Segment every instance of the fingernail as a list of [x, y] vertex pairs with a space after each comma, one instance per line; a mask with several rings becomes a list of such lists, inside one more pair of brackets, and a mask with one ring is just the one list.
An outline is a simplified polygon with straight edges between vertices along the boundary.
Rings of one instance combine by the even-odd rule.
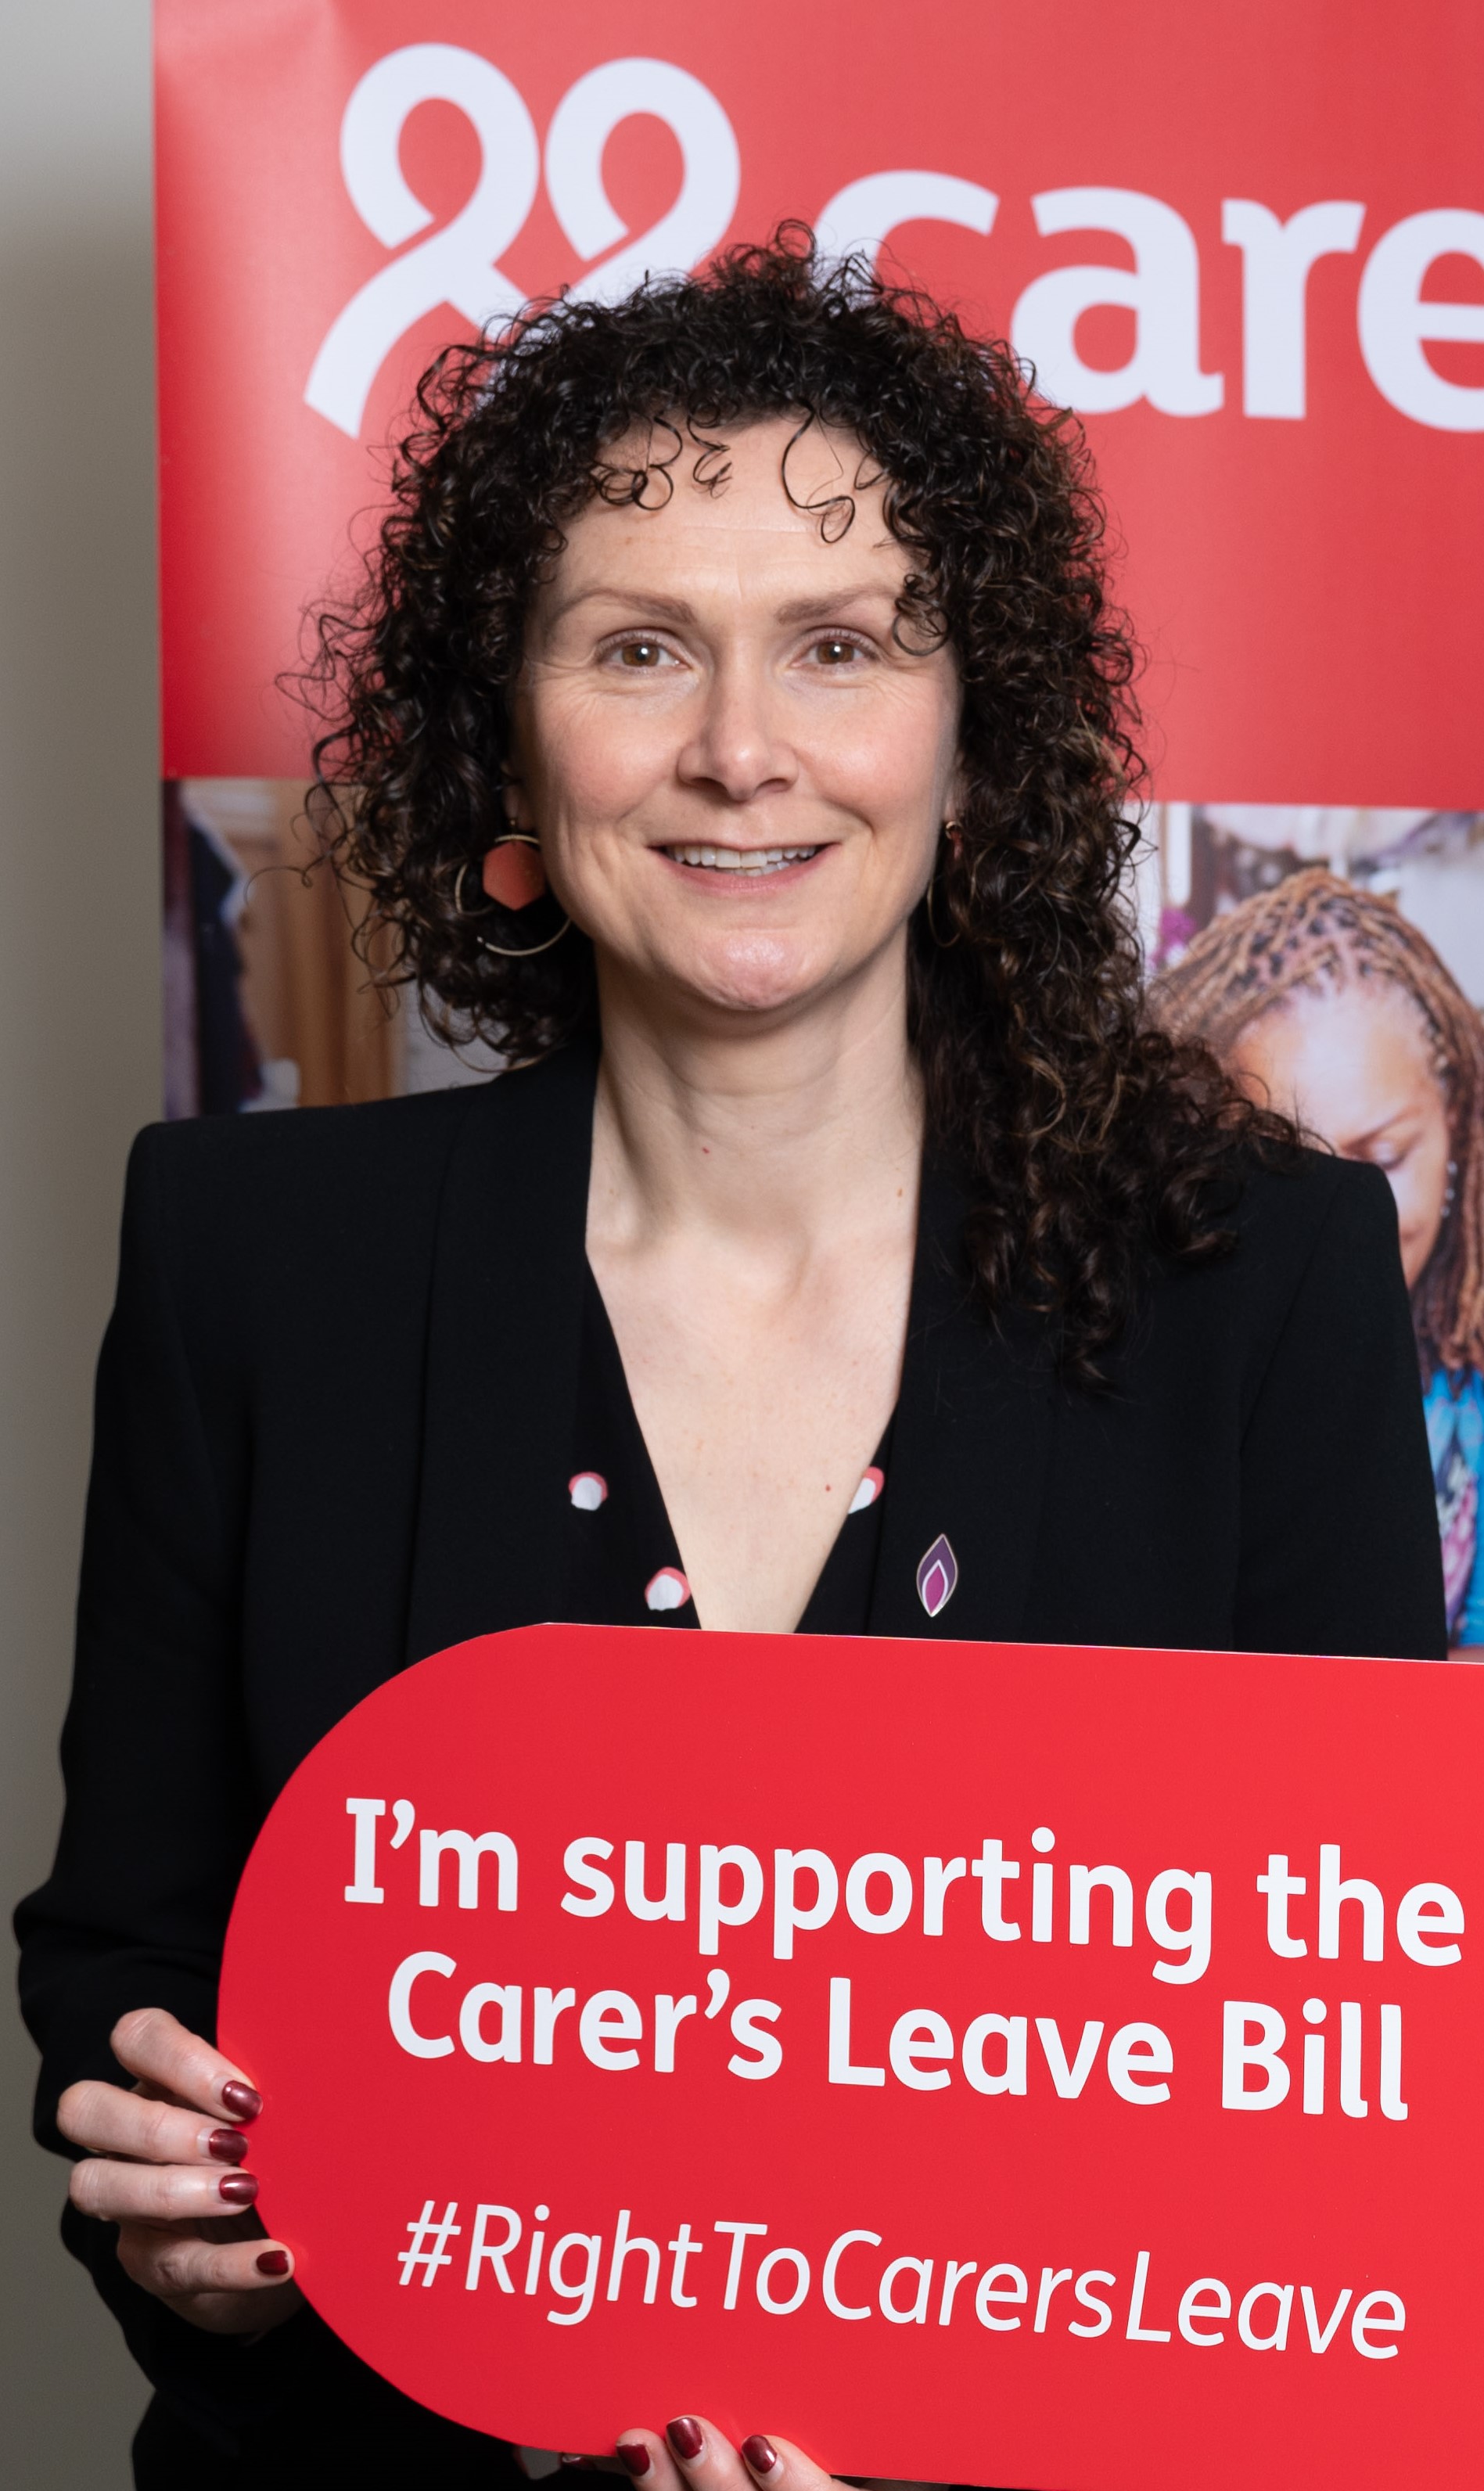
[[250, 2123], [260, 2115], [263, 2105], [261, 2096], [252, 2087], [238, 2079], [227, 2079], [220, 2086], [220, 2096], [223, 2106], [234, 2120]]
[[652, 2462], [650, 2449], [643, 2443], [619, 2443], [615, 2451], [633, 2478], [640, 2478], [650, 2471]]
[[760, 2476], [769, 2476], [779, 2464], [777, 2453], [766, 2437], [755, 2433], [742, 2443], [741, 2453], [751, 2471]]
[[258, 2194], [259, 2183], [256, 2175], [242, 2171], [223, 2174], [218, 2183], [219, 2196], [230, 2204], [244, 2206], [252, 2204]]
[[691, 2463], [701, 2454], [704, 2445], [704, 2436], [697, 2422], [690, 2417], [679, 2417], [667, 2424], [666, 2436], [677, 2456]]
[[278, 2278], [285, 2276], [290, 2272], [290, 2261], [287, 2251], [274, 2247], [259, 2254], [255, 2262], [257, 2271], [264, 2275]]
[[245, 2160], [249, 2150], [248, 2141], [239, 2128], [217, 2128], [207, 2138], [207, 2151], [214, 2159], [235, 2165]]

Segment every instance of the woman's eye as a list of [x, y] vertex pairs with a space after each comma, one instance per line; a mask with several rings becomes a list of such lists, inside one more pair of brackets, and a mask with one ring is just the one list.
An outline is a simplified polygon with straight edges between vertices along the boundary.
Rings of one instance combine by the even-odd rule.
[[814, 654], [824, 663], [829, 665], [847, 664], [861, 658], [862, 653], [858, 644], [853, 641], [830, 636], [814, 643]]
[[663, 645], [653, 640], [641, 638], [622, 643], [616, 653], [622, 665], [636, 670], [654, 670], [660, 665], [668, 654]]

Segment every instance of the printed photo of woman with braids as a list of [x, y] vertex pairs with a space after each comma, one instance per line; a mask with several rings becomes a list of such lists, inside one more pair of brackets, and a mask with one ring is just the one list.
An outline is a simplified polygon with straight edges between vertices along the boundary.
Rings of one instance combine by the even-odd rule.
[[1208, 924], [1150, 986], [1151, 1009], [1172, 1033], [1201, 1036], [1256, 1095], [1289, 1112], [1343, 1157], [1370, 1161], [1385, 1170], [1397, 1201], [1402, 1255], [1413, 1311], [1444, 1561], [1450, 1640], [1460, 1656], [1484, 1661], [1484, 1539], [1480, 1511], [1484, 1465], [1484, 1024], [1430, 944], [1389, 900], [1319, 867], [1289, 874]]

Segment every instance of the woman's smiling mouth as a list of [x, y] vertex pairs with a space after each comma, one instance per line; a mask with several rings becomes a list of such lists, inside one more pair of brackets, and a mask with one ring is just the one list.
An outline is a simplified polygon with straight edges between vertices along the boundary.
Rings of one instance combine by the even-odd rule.
[[755, 876], [779, 872], [792, 865], [809, 862], [820, 853], [819, 846], [766, 847], [745, 849], [688, 843], [665, 846], [663, 852], [671, 861], [687, 867], [733, 872]]

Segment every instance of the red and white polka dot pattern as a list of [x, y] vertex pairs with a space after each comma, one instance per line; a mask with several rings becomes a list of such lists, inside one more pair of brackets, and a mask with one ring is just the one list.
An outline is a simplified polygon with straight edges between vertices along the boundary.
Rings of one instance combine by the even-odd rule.
[[879, 1467], [871, 1466], [865, 1471], [850, 1503], [847, 1512], [854, 1514], [869, 1508], [882, 1493], [884, 1485], [884, 1473]]
[[651, 1578], [645, 1589], [646, 1605], [652, 1612], [660, 1613], [677, 1610], [691, 1598], [687, 1578], [678, 1568], [667, 1567], [660, 1569]]

